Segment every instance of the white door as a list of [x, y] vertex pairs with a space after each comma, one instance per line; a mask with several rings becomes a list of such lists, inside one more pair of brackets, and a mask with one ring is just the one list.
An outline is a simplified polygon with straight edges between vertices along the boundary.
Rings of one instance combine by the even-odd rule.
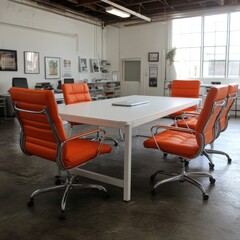
[[122, 60], [122, 69], [121, 94], [123, 96], [136, 95], [140, 95], [141, 93], [141, 62], [140, 60], [128, 59], [124, 59], [126, 60]]

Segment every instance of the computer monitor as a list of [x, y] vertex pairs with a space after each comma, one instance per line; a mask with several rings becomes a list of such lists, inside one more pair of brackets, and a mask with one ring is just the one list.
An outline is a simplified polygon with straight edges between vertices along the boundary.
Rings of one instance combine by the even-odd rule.
[[72, 78], [65, 78], [64, 80], [64, 84], [73, 83], [74, 83], [74, 79]]
[[28, 88], [28, 85], [27, 78], [12, 78], [12, 86], [15, 87], [24, 88]]

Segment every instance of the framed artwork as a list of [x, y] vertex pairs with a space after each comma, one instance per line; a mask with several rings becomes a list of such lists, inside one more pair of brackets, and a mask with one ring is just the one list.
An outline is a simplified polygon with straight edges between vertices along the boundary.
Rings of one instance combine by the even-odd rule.
[[100, 72], [100, 68], [99, 59], [91, 59], [91, 64], [93, 73], [94, 72]]
[[72, 63], [71, 65], [71, 60], [67, 59], [64, 59], [63, 61], [62, 76], [65, 77], [70, 77], [72, 76], [71, 71], [71, 67]]
[[24, 73], [29, 74], [39, 74], [40, 70], [39, 72], [39, 54], [38, 52], [24, 51]]
[[60, 78], [60, 58], [58, 57], [45, 57], [45, 78], [48, 79], [56, 79]]
[[159, 60], [159, 53], [157, 52], [149, 52], [148, 55], [148, 61], [151, 62], [158, 62]]
[[158, 71], [158, 67], [154, 66], [150, 66], [152, 67], [149, 67], [149, 87], [157, 87], [157, 83]]
[[0, 71], [17, 71], [17, 52], [16, 50], [12, 50], [0, 49]]
[[79, 56], [79, 68], [80, 72], [88, 72], [87, 59], [85, 58], [80, 58]]

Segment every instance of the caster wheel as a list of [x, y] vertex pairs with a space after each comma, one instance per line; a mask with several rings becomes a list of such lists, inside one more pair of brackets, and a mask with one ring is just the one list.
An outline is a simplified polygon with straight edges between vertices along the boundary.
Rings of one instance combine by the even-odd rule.
[[203, 194], [203, 200], [208, 200], [209, 198], [208, 194], [204, 193]]
[[58, 179], [56, 179], [55, 184], [56, 185], [61, 185], [62, 182], [60, 178]]
[[34, 201], [35, 200], [31, 199], [27, 202], [27, 206], [29, 207], [33, 207], [34, 205]]
[[210, 170], [214, 170], [215, 165], [213, 163], [209, 163], [209, 168]]
[[189, 161], [185, 161], [185, 167], [189, 166]]
[[228, 164], [231, 164], [232, 160], [231, 158], [228, 158]]
[[156, 195], [156, 189], [152, 189], [151, 191], [151, 195], [154, 196]]
[[155, 182], [155, 177], [157, 177], [153, 174], [152, 176], [151, 174], [150, 181], [152, 184]]
[[61, 221], [66, 219], [66, 216], [64, 211], [62, 211], [59, 215], [59, 220], [61, 220]]
[[163, 157], [166, 158], [168, 154], [167, 153], [163, 153]]
[[55, 185], [61, 185], [62, 181], [61, 182], [61, 177], [62, 176], [59, 175], [55, 176]]
[[104, 199], [109, 199], [111, 196], [109, 193], [104, 191], [103, 195]]
[[217, 180], [212, 177], [209, 178], [211, 184], [214, 184], [216, 181]]

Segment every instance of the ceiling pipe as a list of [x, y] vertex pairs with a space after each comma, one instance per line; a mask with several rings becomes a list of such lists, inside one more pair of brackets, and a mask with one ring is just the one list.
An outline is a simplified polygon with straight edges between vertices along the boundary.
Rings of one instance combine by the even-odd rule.
[[115, 3], [108, 0], [102, 0], [100, 1], [108, 4], [119, 9], [131, 14], [146, 21], [151, 22], [151, 18], [149, 18], [143, 15], [129, 9]]

